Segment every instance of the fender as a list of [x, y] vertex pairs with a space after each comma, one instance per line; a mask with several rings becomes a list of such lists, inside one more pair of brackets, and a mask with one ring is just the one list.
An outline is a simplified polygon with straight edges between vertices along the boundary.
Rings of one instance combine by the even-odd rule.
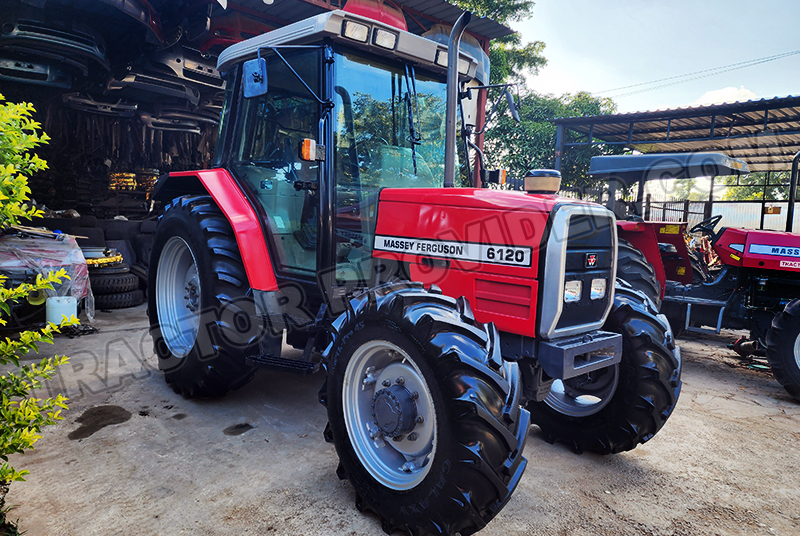
[[161, 183], [154, 193], [154, 199], [162, 198], [165, 192], [178, 192], [173, 187], [176, 182], [185, 184], [190, 187], [182, 189], [182, 194], [191, 193], [200, 193], [200, 186], [211, 195], [226, 217], [233, 229], [250, 286], [254, 290], [277, 291], [278, 287], [272, 262], [260, 223], [260, 219], [232, 176], [224, 168], [207, 170], [170, 173], [168, 177], [163, 177], [158, 181]]
[[658, 246], [658, 241], [654, 226], [649, 222], [622, 221], [618, 220], [617, 225], [618, 234], [619, 238], [626, 240], [642, 252], [648, 262], [650, 262], [654, 267], [656, 278], [661, 289], [661, 298], [664, 298], [665, 286], [667, 279], [665, 268]]

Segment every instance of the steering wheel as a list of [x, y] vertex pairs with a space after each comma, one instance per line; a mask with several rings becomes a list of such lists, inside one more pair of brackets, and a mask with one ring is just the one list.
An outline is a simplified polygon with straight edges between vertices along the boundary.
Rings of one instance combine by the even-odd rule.
[[715, 235], [715, 231], [714, 229], [721, 220], [723, 215], [717, 215], [706, 219], [691, 228], [689, 232], [692, 233], [700, 232], [710, 237]]

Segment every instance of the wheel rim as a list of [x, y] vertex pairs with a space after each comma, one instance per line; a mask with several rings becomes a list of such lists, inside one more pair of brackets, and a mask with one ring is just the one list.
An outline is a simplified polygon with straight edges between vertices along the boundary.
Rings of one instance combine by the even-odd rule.
[[596, 413], [603, 409], [611, 400], [616, 390], [619, 379], [619, 371], [618, 364], [566, 380], [555, 380], [545, 400], [546, 404], [560, 413], [575, 417], [585, 417]]
[[436, 448], [436, 414], [431, 394], [420, 368], [401, 347], [384, 340], [376, 340], [364, 344], [355, 351], [346, 368], [343, 387], [343, 411], [348, 435], [358, 458], [372, 477], [385, 486], [394, 490], [408, 490], [419, 484], [429, 472]]
[[171, 353], [178, 358], [186, 356], [192, 349], [197, 339], [202, 307], [200, 282], [196, 263], [192, 252], [187, 243], [181, 238], [176, 236], [170, 238], [165, 244], [160, 255], [156, 275], [156, 286], [155, 293], [157, 314], [162, 337]]
[[800, 334], [798, 334], [796, 341], [795, 339], [794, 350], [794, 356], [797, 367], [800, 369]]

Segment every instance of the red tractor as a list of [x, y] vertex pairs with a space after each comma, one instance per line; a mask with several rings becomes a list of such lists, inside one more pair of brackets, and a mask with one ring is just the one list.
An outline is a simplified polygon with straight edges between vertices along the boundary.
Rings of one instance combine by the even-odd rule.
[[750, 330], [750, 338], [737, 340], [732, 346], [739, 355], [765, 354], [776, 378], [793, 397], [800, 400], [800, 235], [792, 233], [794, 210], [797, 193], [799, 152], [794, 158], [789, 189], [786, 232], [740, 229], [725, 227], [715, 230], [723, 215], [712, 215], [688, 230], [708, 240], [719, 261], [718, 268], [709, 270], [700, 252], [689, 251], [683, 238], [687, 223], [661, 222], [646, 222], [641, 219], [641, 202], [647, 180], [723, 175], [736, 175], [749, 172], [745, 162], [714, 153], [657, 154], [626, 156], [593, 157], [590, 169], [591, 176], [614, 183], [639, 184], [639, 199], [632, 219], [617, 222], [620, 242], [627, 238], [634, 256], [645, 257], [651, 266], [644, 269], [639, 266], [626, 272], [623, 268], [621, 245], [618, 276], [645, 292], [657, 303], [662, 295], [661, 310], [669, 319], [676, 337], [685, 331], [720, 333], [721, 328]]
[[[643, 295], [623, 284], [615, 289], [616, 229], [614, 214], [603, 207], [556, 197], [560, 179], [546, 172], [526, 177], [527, 193], [468, 187], [467, 139], [457, 140], [458, 123], [470, 101], [464, 84], [479, 92], [487, 81], [488, 59], [453, 53], [470, 18], [465, 12], [444, 41], [407, 33], [396, 17], [373, 18], [346, 11], [330, 11], [229, 47], [218, 60], [228, 86], [213, 169], [169, 174], [158, 182], [154, 197], [166, 205], [154, 238], [149, 276], [149, 314], [159, 366], [176, 392], [192, 397], [217, 397], [248, 382], [258, 366], [302, 374], [325, 368], [325, 383], [318, 395], [330, 418], [323, 437], [334, 444], [340, 460], [337, 474], [355, 487], [357, 508], [377, 511], [386, 532], [398, 529], [414, 534], [471, 534], [483, 528], [509, 500], [527, 464], [522, 452], [532, 420], [547, 440], [567, 442], [574, 450], [610, 453], [628, 450], [654, 437], [673, 411], [680, 391], [681, 360], [668, 324]], [[283, 341], [304, 351], [300, 359], [281, 355]]]

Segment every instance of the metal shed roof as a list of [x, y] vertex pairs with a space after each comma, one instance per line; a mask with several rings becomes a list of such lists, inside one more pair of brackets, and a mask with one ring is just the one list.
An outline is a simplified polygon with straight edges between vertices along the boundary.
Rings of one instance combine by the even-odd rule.
[[750, 171], [790, 170], [793, 155], [800, 150], [800, 95], [735, 103], [609, 115], [558, 119], [554, 122], [565, 131], [561, 137], [562, 143], [557, 152], [572, 146], [608, 144], [621, 145], [647, 153], [652, 152], [664, 153], [709, 151], [720, 152], [748, 163]]
[[[329, 10], [341, 9], [347, 2], [343, 0], [276, 0], [268, 5], [262, 0], [239, 0], [235, 3], [229, 2], [228, 7], [240, 6], [248, 10], [258, 12], [266, 16], [267, 20], [283, 24], [296, 22]], [[410, 32], [421, 34], [438, 21], [453, 25], [462, 12], [460, 8], [443, 0], [395, 0], [391, 3], [399, 5], [407, 16]], [[510, 28], [490, 19], [474, 17], [467, 31], [482, 39], [494, 39], [515, 33]]]

